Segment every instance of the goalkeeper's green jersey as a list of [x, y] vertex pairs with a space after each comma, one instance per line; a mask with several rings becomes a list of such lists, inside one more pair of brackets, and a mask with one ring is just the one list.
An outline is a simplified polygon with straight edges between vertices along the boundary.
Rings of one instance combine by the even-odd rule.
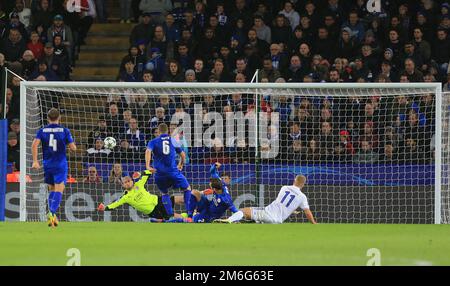
[[158, 196], [151, 194], [145, 189], [145, 185], [151, 173], [147, 169], [141, 177], [139, 181], [136, 182], [131, 190], [125, 191], [121, 198], [107, 206], [106, 210], [114, 209], [124, 204], [128, 204], [138, 211], [144, 214], [151, 214], [158, 203]]

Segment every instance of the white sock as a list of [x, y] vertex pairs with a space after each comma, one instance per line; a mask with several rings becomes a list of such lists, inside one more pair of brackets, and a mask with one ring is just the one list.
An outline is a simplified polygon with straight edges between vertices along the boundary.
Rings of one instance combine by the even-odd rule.
[[234, 222], [238, 221], [242, 219], [244, 215], [242, 211], [238, 211], [228, 218], [228, 219], [230, 222]]

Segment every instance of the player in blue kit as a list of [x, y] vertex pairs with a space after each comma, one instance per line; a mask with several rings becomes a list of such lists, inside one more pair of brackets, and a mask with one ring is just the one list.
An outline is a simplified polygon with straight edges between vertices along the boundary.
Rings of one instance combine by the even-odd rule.
[[68, 171], [68, 164], [66, 156], [66, 146], [68, 145], [70, 150], [74, 152], [77, 149], [72, 136], [69, 130], [59, 124], [60, 120], [60, 113], [57, 109], [53, 108], [48, 113], [48, 125], [38, 131], [35, 139], [32, 144], [32, 157], [33, 159], [32, 168], [37, 170], [41, 168], [38, 159], [38, 146], [42, 143], [44, 178], [45, 183], [48, 185], [49, 192], [48, 203], [49, 211], [48, 216], [48, 225], [52, 227], [58, 226], [58, 222], [56, 214], [60, 204], [67, 179]]
[[[188, 217], [192, 217], [193, 210], [190, 205], [191, 197], [191, 193], [190, 186], [184, 175], [180, 172], [183, 168], [186, 156], [182, 149], [168, 133], [169, 131], [168, 125], [163, 123], [158, 126], [160, 136], [152, 140], [148, 143], [146, 153], [145, 151], [146, 169], [154, 173], [155, 183], [162, 194], [161, 199], [168, 215], [173, 217], [173, 207], [168, 192], [170, 188], [178, 188], [184, 190], [184, 202]], [[181, 157], [177, 165], [176, 159], [177, 154]], [[154, 163], [151, 165], [152, 158]]]
[[194, 215], [193, 220], [196, 223], [208, 223], [221, 218], [225, 213], [229, 209], [234, 213], [238, 211], [234, 205], [231, 197], [229, 193], [224, 191], [223, 184], [220, 178], [216, 178], [212, 177], [214, 178], [210, 178], [210, 189], [207, 189], [202, 192], [193, 189], [192, 193], [191, 206], [193, 203], [195, 197], [196, 204], [197, 214]]

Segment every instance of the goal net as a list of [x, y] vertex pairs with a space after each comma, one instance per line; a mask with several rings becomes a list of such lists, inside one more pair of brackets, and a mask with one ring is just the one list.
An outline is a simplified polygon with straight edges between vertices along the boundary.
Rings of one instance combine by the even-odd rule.
[[[69, 176], [58, 217], [66, 221], [145, 221], [146, 217], [125, 206], [114, 212], [100, 214], [95, 210], [99, 202], [109, 203], [121, 196], [120, 177], [145, 169], [145, 151], [147, 142], [158, 136], [156, 127], [163, 122], [169, 124], [171, 134], [187, 153], [184, 173], [192, 188], [202, 190], [208, 187], [212, 163], [221, 162], [220, 174], [231, 177], [230, 192], [236, 207], [264, 207], [275, 199], [282, 185], [291, 185], [296, 174], [307, 176], [307, 183], [303, 190], [318, 221], [324, 223], [449, 223], [448, 157], [449, 97], [441, 94], [440, 84], [216, 84], [157, 83], [149, 84], [101, 83], [71, 83], [23, 82], [22, 87], [21, 133], [22, 164], [20, 195], [20, 219], [24, 221], [45, 221], [48, 193], [42, 170], [32, 170], [31, 144], [38, 129], [46, 125], [46, 113], [52, 107], [56, 107], [62, 112], [62, 124], [70, 129], [78, 148], [77, 152], [68, 154]], [[105, 149], [103, 141], [108, 136], [116, 138], [117, 145], [113, 150]], [[300, 213], [289, 218], [290, 222], [305, 222], [304, 216]], [[150, 178], [147, 188], [151, 193], [160, 194]], [[171, 194], [178, 194], [180, 190], [172, 190]]]

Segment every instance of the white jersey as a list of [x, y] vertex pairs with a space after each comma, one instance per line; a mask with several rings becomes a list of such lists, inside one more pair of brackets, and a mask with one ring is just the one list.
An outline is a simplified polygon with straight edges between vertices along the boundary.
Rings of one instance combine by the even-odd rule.
[[281, 223], [285, 221], [299, 206], [302, 210], [309, 209], [307, 198], [305, 194], [301, 192], [300, 188], [292, 185], [290, 186], [283, 186], [280, 191], [278, 195], [276, 200], [266, 207], [265, 206], [265, 210], [276, 222]]

